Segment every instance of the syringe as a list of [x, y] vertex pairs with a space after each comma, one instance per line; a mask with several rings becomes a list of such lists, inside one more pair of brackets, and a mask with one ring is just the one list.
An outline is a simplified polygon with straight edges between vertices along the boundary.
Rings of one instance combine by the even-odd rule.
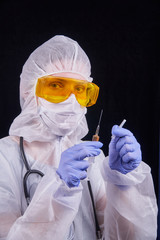
[[[99, 136], [100, 124], [103, 112], [103, 110], [102, 108], [100, 115], [99, 120], [95, 133], [92, 137], [92, 141], [99, 141]], [[93, 163], [95, 159], [95, 157], [89, 157], [88, 161], [90, 162], [88, 163]]]
[[99, 134], [98, 136], [100, 128], [100, 124], [103, 112], [103, 110], [102, 108], [100, 115], [98, 124], [96, 130], [95, 135], [93, 135], [92, 140], [93, 141], [99, 141]]
[[[126, 119], [124, 119], [119, 126], [121, 129], [123, 127], [126, 121]], [[115, 135], [112, 135], [111, 138], [114, 139], [115, 139]]]
[[[91, 184], [90, 180], [89, 179], [89, 178], [91, 171], [93, 165], [91, 164], [95, 162], [95, 157], [90, 157], [89, 156], [88, 161], [90, 164], [89, 168], [88, 169], [88, 178], [87, 176], [88, 187], [90, 194], [92, 202], [94, 215], [95, 219], [96, 227], [96, 231], [97, 239], [102, 239], [101, 236], [102, 236], [100, 228], [98, 222], [96, 213], [95, 209], [94, 200]], [[103, 110], [102, 108], [100, 115], [99, 120], [95, 133], [96, 134], [92, 136], [92, 141], [99, 141], [99, 136], [100, 124], [103, 112]]]

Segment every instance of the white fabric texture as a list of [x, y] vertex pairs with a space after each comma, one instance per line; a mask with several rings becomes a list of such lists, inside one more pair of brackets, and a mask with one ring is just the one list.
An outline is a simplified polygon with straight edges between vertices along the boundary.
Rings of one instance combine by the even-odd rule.
[[109, 161], [108, 156], [106, 160], [101, 167], [101, 171], [105, 181], [107, 182], [106, 195], [107, 193], [107, 206], [105, 210], [106, 214], [105, 215], [104, 223], [105, 227], [105, 235], [106, 239], [116, 239], [120, 240], [131, 239], [136, 239], [140, 240], [144, 239], [148, 240], [152, 239], [156, 239], [157, 231], [157, 205], [151, 173], [150, 174], [151, 170], [149, 166], [143, 162], [135, 170], [131, 172], [126, 175], [121, 174], [121, 173], [114, 170], [111, 170], [108, 163]]
[[[29, 164], [34, 168], [42, 171], [45, 175], [42, 179], [36, 175], [32, 176], [29, 180], [28, 185], [31, 195], [32, 200], [28, 208], [27, 207], [22, 185], [23, 177], [26, 171], [19, 152], [19, 145], [10, 136], [0, 140], [0, 197], [0, 239], [7, 240], [34, 240], [38, 239], [55, 240], [66, 240], [70, 227], [74, 219], [75, 225], [75, 235], [74, 240], [81, 240], [96, 239], [93, 212], [89, 194], [86, 194], [87, 191], [85, 181], [77, 188], [68, 188], [55, 172], [55, 168], [48, 164], [35, 159], [26, 153]], [[110, 240], [114, 239], [127, 240], [156, 240], [156, 226], [157, 206], [149, 167], [143, 162], [136, 170], [126, 175], [120, 173], [114, 172], [109, 168], [108, 163], [103, 154], [95, 158], [96, 160], [89, 172], [89, 177], [92, 185], [96, 206], [98, 218], [104, 231], [105, 239]], [[100, 170], [100, 169], [103, 169], [106, 191]], [[62, 143], [57, 140], [57, 147]], [[107, 204], [105, 209], [106, 199], [107, 192]], [[103, 226], [103, 214], [105, 219]]]
[[79, 103], [78, 103], [74, 94], [72, 94], [67, 100], [58, 104], [51, 103], [42, 98], [38, 98], [39, 105], [38, 108], [38, 112], [41, 117], [43, 121], [53, 134], [58, 136], [62, 136], [69, 135], [76, 130], [78, 126], [82, 120], [82, 119], [86, 113], [86, 109], [85, 107], [81, 107]]
[[[87, 187], [86, 180], [82, 181], [82, 185], [78, 187], [70, 189], [59, 177], [56, 173], [56, 168], [47, 163], [42, 163], [26, 153], [28, 161], [32, 169], [37, 169], [43, 172], [45, 175], [42, 179], [36, 175], [33, 175], [28, 182], [28, 188], [31, 194], [31, 202], [28, 208], [27, 207], [23, 189], [23, 177], [26, 171], [19, 152], [19, 146], [13, 138], [9, 137], [0, 140], [0, 167], [2, 167], [0, 173], [0, 191], [1, 195], [0, 202], [0, 239], [15, 240], [24, 240], [29, 239], [33, 240], [40, 239], [67, 240], [67, 236], [71, 225], [74, 219], [76, 232], [74, 240], [86, 240], [91, 239], [96, 240], [95, 229], [95, 225], [91, 201]], [[97, 173], [91, 179], [95, 201], [101, 203], [97, 208], [97, 215], [101, 221], [105, 205], [105, 192], [104, 183], [98, 166], [96, 163], [90, 173], [95, 172]], [[61, 155], [61, 145], [63, 145], [63, 139], [59, 140], [58, 138], [55, 143], [50, 145], [50, 148], [56, 144]], [[103, 153], [102, 156], [97, 159], [100, 161], [104, 158]], [[32, 142], [27, 144], [32, 146]], [[25, 143], [25, 149], [28, 147]]]
[[[30, 56], [24, 65], [23, 68], [20, 81], [20, 100], [22, 111], [20, 115], [15, 119], [10, 128], [9, 134], [13, 136], [23, 136], [25, 140], [29, 142], [36, 141], [40, 139], [44, 142], [51, 141], [55, 140], [55, 135], [45, 127], [38, 113], [37, 99], [35, 96], [35, 88], [38, 78], [47, 75], [65, 72], [77, 73], [78, 74], [88, 81], [92, 81], [92, 78], [90, 77], [91, 71], [90, 61], [85, 53], [76, 41], [64, 36], [55, 36], [43, 44], [34, 51]], [[87, 133], [88, 129], [85, 117], [84, 117], [81, 122], [79, 127], [75, 131], [70, 138], [73, 139], [75, 135], [79, 139], [84, 137]]]
[[[88, 130], [84, 110], [82, 119], [71, 134], [63, 136], [56, 134], [44, 122], [39, 114], [39, 99], [36, 98], [34, 92], [37, 78], [46, 75], [65, 72], [77, 73], [90, 82], [90, 66], [89, 59], [77, 43], [71, 39], [64, 36], [55, 36], [34, 51], [25, 64], [21, 75], [20, 92], [20, 99], [22, 111], [12, 124], [10, 130], [10, 136], [0, 140], [0, 240], [68, 240], [72, 234], [74, 240], [96, 240], [95, 229], [95, 224], [91, 202], [87, 187], [86, 180], [82, 181], [79, 187], [69, 188], [59, 177], [56, 173], [62, 152], [75, 144], [80, 143], [82, 138], [87, 134]], [[101, 229], [104, 230], [104, 234], [105, 240], [142, 240], [146, 239], [155, 240], [157, 227], [156, 223], [157, 213], [157, 208], [156, 201], [150, 169], [144, 162], [134, 171], [126, 175], [113, 171], [109, 168], [107, 158], [101, 153], [90, 167], [88, 171], [88, 176], [91, 182], [97, 214]], [[26, 171], [25, 167], [22, 161], [19, 148], [19, 136], [24, 136], [24, 147], [27, 159], [31, 168], [39, 170], [44, 173], [43, 179], [36, 175], [31, 176], [28, 182], [28, 186], [31, 196], [31, 204], [27, 207], [23, 186], [23, 177]], [[40, 106], [47, 108], [44, 102]]]

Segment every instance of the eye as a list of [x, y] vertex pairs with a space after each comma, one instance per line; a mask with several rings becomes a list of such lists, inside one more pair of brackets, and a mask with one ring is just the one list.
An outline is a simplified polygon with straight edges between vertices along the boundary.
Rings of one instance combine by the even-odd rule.
[[79, 93], [83, 93], [85, 91], [85, 87], [83, 86], [76, 86], [76, 88], [75, 88], [78, 94]]
[[49, 85], [49, 87], [53, 87], [51, 88], [56, 89], [63, 88], [63, 84], [59, 82], [51, 82]]

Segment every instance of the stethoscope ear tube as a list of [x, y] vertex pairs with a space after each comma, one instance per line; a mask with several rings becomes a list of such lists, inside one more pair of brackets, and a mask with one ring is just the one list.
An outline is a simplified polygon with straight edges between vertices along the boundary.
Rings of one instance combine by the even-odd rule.
[[20, 150], [21, 156], [25, 165], [25, 166], [28, 172], [29, 169], [30, 171], [30, 167], [26, 158], [24, 150], [23, 142], [23, 138], [21, 135], [20, 140]]
[[23, 181], [24, 193], [27, 203], [28, 206], [30, 202], [30, 196], [27, 185], [28, 177], [32, 174], [37, 174], [41, 176], [42, 177], [45, 175], [40, 171], [35, 169], [31, 169], [28, 163], [27, 159], [25, 155], [23, 144], [23, 137], [20, 137], [20, 150], [21, 156], [22, 158], [27, 171], [24, 176]]

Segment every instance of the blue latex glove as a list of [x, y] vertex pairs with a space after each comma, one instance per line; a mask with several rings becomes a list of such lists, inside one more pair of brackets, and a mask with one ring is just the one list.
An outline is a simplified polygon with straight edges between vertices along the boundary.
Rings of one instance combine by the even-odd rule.
[[95, 156], [99, 155], [101, 150], [99, 149], [104, 145], [100, 142], [92, 141], [88, 141], [76, 145], [66, 150], [62, 153], [59, 165], [57, 172], [61, 179], [63, 179], [69, 187], [75, 187], [79, 185], [80, 181], [81, 180], [86, 178], [87, 174], [86, 170], [89, 166], [89, 165], [88, 161], [84, 160], [84, 158], [89, 157]]
[[140, 146], [136, 139], [130, 131], [124, 128], [120, 128], [119, 126], [115, 125], [114, 125], [112, 129], [112, 133], [115, 137], [111, 139], [111, 141], [109, 145], [109, 165], [112, 170], [116, 170], [122, 173], [122, 174], [126, 174], [137, 168], [140, 163], [142, 159], [142, 156]]

